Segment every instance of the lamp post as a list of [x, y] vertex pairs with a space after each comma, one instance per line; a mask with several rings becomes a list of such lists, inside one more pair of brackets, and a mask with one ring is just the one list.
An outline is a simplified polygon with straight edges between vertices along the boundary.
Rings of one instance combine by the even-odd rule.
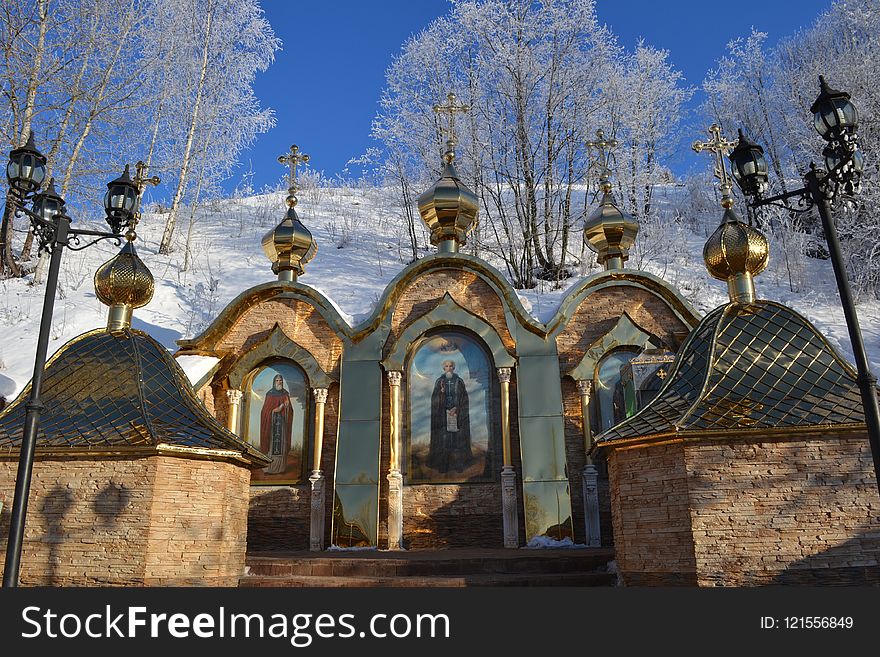
[[[128, 164], [121, 176], [107, 185], [104, 206], [111, 232], [71, 228], [71, 218], [66, 214], [65, 201], [56, 191], [52, 179], [45, 190], [39, 191], [46, 176], [46, 158], [36, 149], [32, 132], [25, 146], [11, 150], [6, 170], [9, 188], [6, 201], [16, 215], [23, 214], [29, 218], [41, 252], [48, 251], [50, 258], [30, 394], [25, 406], [26, 413], [12, 509], [3, 580], [3, 588], [18, 586], [22, 546], [35, 447], [42, 405], [40, 397], [60, 265], [63, 249], [80, 250], [106, 239], [115, 239], [118, 244], [125, 228], [133, 229], [138, 217], [139, 197], [145, 183], [156, 184], [159, 179], [143, 179], [140, 162], [135, 180], [130, 179]], [[30, 200], [33, 208], [25, 207]]]
[[[870, 370], [853, 299], [843, 260], [837, 231], [831, 215], [832, 204], [842, 196], [855, 194], [859, 191], [863, 160], [857, 144], [858, 112], [850, 100], [850, 94], [830, 88], [820, 75], [820, 94], [810, 109], [814, 116], [814, 125], [818, 133], [827, 143], [823, 151], [826, 169], [820, 169], [811, 163], [802, 188], [767, 198], [762, 197], [767, 188], [768, 167], [761, 146], [749, 140], [740, 129], [738, 144], [728, 157], [732, 161], [734, 178], [749, 200], [748, 204], [752, 209], [767, 205], [775, 205], [794, 213], [804, 213], [815, 207], [820, 215], [853, 350], [878, 488], [880, 491], [880, 409], [877, 396], [876, 379]], [[790, 203], [794, 198], [796, 205]]]

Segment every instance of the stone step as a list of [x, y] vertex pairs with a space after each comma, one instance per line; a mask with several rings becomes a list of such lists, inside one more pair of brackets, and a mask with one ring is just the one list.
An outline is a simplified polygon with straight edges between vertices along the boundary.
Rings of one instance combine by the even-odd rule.
[[493, 586], [540, 586], [607, 587], [615, 585], [616, 574], [604, 572], [539, 574], [494, 574], [480, 575], [474, 574], [455, 577], [444, 576], [430, 577], [407, 576], [403, 577], [368, 577], [364, 576], [350, 577], [328, 576], [246, 576], [240, 580], [240, 587], [323, 587], [327, 588], [346, 587], [442, 587], [447, 588]]
[[576, 549], [507, 550], [483, 549], [428, 551], [382, 551], [378, 550], [272, 553], [252, 553], [247, 556], [246, 576], [241, 579], [240, 586], [289, 586], [293, 587], [380, 586], [604, 586], [614, 585], [617, 576], [608, 572], [608, 563], [614, 559], [614, 550], [593, 548]]

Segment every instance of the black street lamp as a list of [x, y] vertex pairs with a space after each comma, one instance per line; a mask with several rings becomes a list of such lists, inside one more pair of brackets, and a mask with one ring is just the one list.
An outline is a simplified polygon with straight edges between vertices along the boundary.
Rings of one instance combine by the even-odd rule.
[[[46, 175], [46, 158], [37, 150], [31, 133], [25, 146], [11, 151], [6, 169], [9, 187], [6, 201], [16, 215], [25, 214], [29, 219], [41, 252], [46, 251], [51, 253], [37, 344], [37, 348], [30, 394], [28, 399], [13, 502], [3, 581], [3, 588], [18, 586], [24, 529], [40, 413], [43, 407], [40, 400], [41, 387], [46, 359], [60, 264], [63, 249], [80, 250], [106, 239], [114, 239], [120, 244], [124, 228], [133, 228], [137, 221], [139, 195], [145, 183], [158, 184], [158, 178], [144, 179], [141, 175], [143, 164], [138, 162], [138, 174], [132, 182], [127, 164], [123, 176], [108, 184], [108, 191], [104, 201], [106, 218], [112, 232], [105, 232], [70, 228], [71, 219], [66, 213], [64, 199], [56, 192], [52, 179], [44, 191], [39, 192]], [[32, 210], [25, 206], [32, 199]]]
[[[815, 207], [821, 218], [854, 355], [877, 482], [880, 491], [880, 409], [877, 396], [876, 379], [870, 370], [853, 299], [844, 265], [837, 231], [831, 215], [832, 202], [844, 196], [859, 192], [863, 160], [857, 144], [858, 113], [848, 93], [831, 89], [820, 75], [820, 94], [810, 109], [814, 116], [814, 127], [827, 143], [823, 151], [826, 170], [820, 169], [811, 163], [802, 188], [767, 198], [762, 196], [767, 187], [768, 167], [761, 147], [747, 139], [740, 129], [738, 146], [728, 155], [733, 165], [735, 180], [748, 198], [751, 209], [773, 204], [795, 213], [803, 213]], [[796, 206], [788, 202], [795, 198]]]

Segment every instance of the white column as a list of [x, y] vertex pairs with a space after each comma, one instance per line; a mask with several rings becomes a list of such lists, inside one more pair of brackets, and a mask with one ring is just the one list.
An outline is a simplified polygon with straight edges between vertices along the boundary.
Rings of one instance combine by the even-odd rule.
[[393, 550], [403, 549], [403, 518], [402, 475], [400, 469], [401, 424], [400, 391], [402, 376], [401, 371], [389, 371], [387, 374], [390, 391], [390, 470], [387, 477], [389, 485], [388, 506], [388, 549]]
[[315, 422], [313, 456], [313, 470], [309, 478], [311, 485], [310, 514], [310, 551], [323, 551], [323, 545], [325, 522], [325, 480], [321, 468], [321, 461], [324, 426], [324, 413], [329, 389], [323, 388], [313, 388], [312, 390], [315, 400]]
[[591, 430], [589, 406], [592, 387], [592, 381], [579, 379], [576, 383], [580, 394], [583, 432], [586, 461], [582, 474], [582, 490], [585, 524], [586, 544], [591, 547], [599, 547], [601, 543], [598, 494], [597, 490], [598, 472], [589, 453], [593, 443]]
[[503, 526], [503, 539], [505, 548], [518, 548], [518, 523], [516, 485], [516, 475], [512, 462], [512, 453], [510, 431], [509, 385], [512, 374], [512, 368], [497, 368], [497, 373], [501, 389], [501, 413], [502, 435], [503, 465], [501, 473]]
[[235, 435], [240, 435], [239, 425], [240, 409], [241, 400], [243, 395], [242, 391], [237, 389], [230, 389], [226, 392], [228, 400], [227, 427]]

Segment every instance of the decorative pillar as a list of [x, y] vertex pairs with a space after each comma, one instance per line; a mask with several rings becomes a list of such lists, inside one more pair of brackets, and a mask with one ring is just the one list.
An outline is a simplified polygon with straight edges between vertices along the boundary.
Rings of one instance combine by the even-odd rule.
[[513, 368], [502, 367], [497, 369], [501, 390], [501, 412], [503, 465], [501, 474], [502, 492], [503, 533], [505, 548], [518, 548], [518, 523], [516, 485], [516, 475], [512, 462], [512, 454], [510, 432], [509, 386]]
[[230, 389], [226, 391], [228, 402], [227, 427], [233, 434], [240, 435], [239, 427], [240, 407], [241, 401], [243, 394], [241, 390], [235, 389]]
[[590, 547], [599, 547], [601, 543], [597, 484], [598, 480], [598, 471], [590, 455], [590, 451], [593, 443], [590, 419], [589, 405], [592, 388], [592, 381], [586, 380], [577, 380], [576, 384], [580, 394], [583, 432], [586, 460], [582, 475], [582, 493], [584, 509], [586, 544]]
[[403, 549], [403, 520], [402, 477], [400, 469], [401, 417], [400, 398], [400, 388], [403, 374], [399, 371], [389, 371], [387, 375], [390, 389], [391, 408], [390, 413], [390, 471], [387, 477], [389, 484], [388, 507], [388, 549], [393, 550]]
[[310, 514], [310, 537], [309, 550], [314, 551], [320, 551], [324, 549], [325, 508], [325, 480], [321, 468], [321, 461], [324, 426], [324, 414], [328, 393], [328, 388], [313, 388], [312, 390], [315, 400], [315, 421], [313, 455], [313, 471], [309, 478], [311, 485]]

